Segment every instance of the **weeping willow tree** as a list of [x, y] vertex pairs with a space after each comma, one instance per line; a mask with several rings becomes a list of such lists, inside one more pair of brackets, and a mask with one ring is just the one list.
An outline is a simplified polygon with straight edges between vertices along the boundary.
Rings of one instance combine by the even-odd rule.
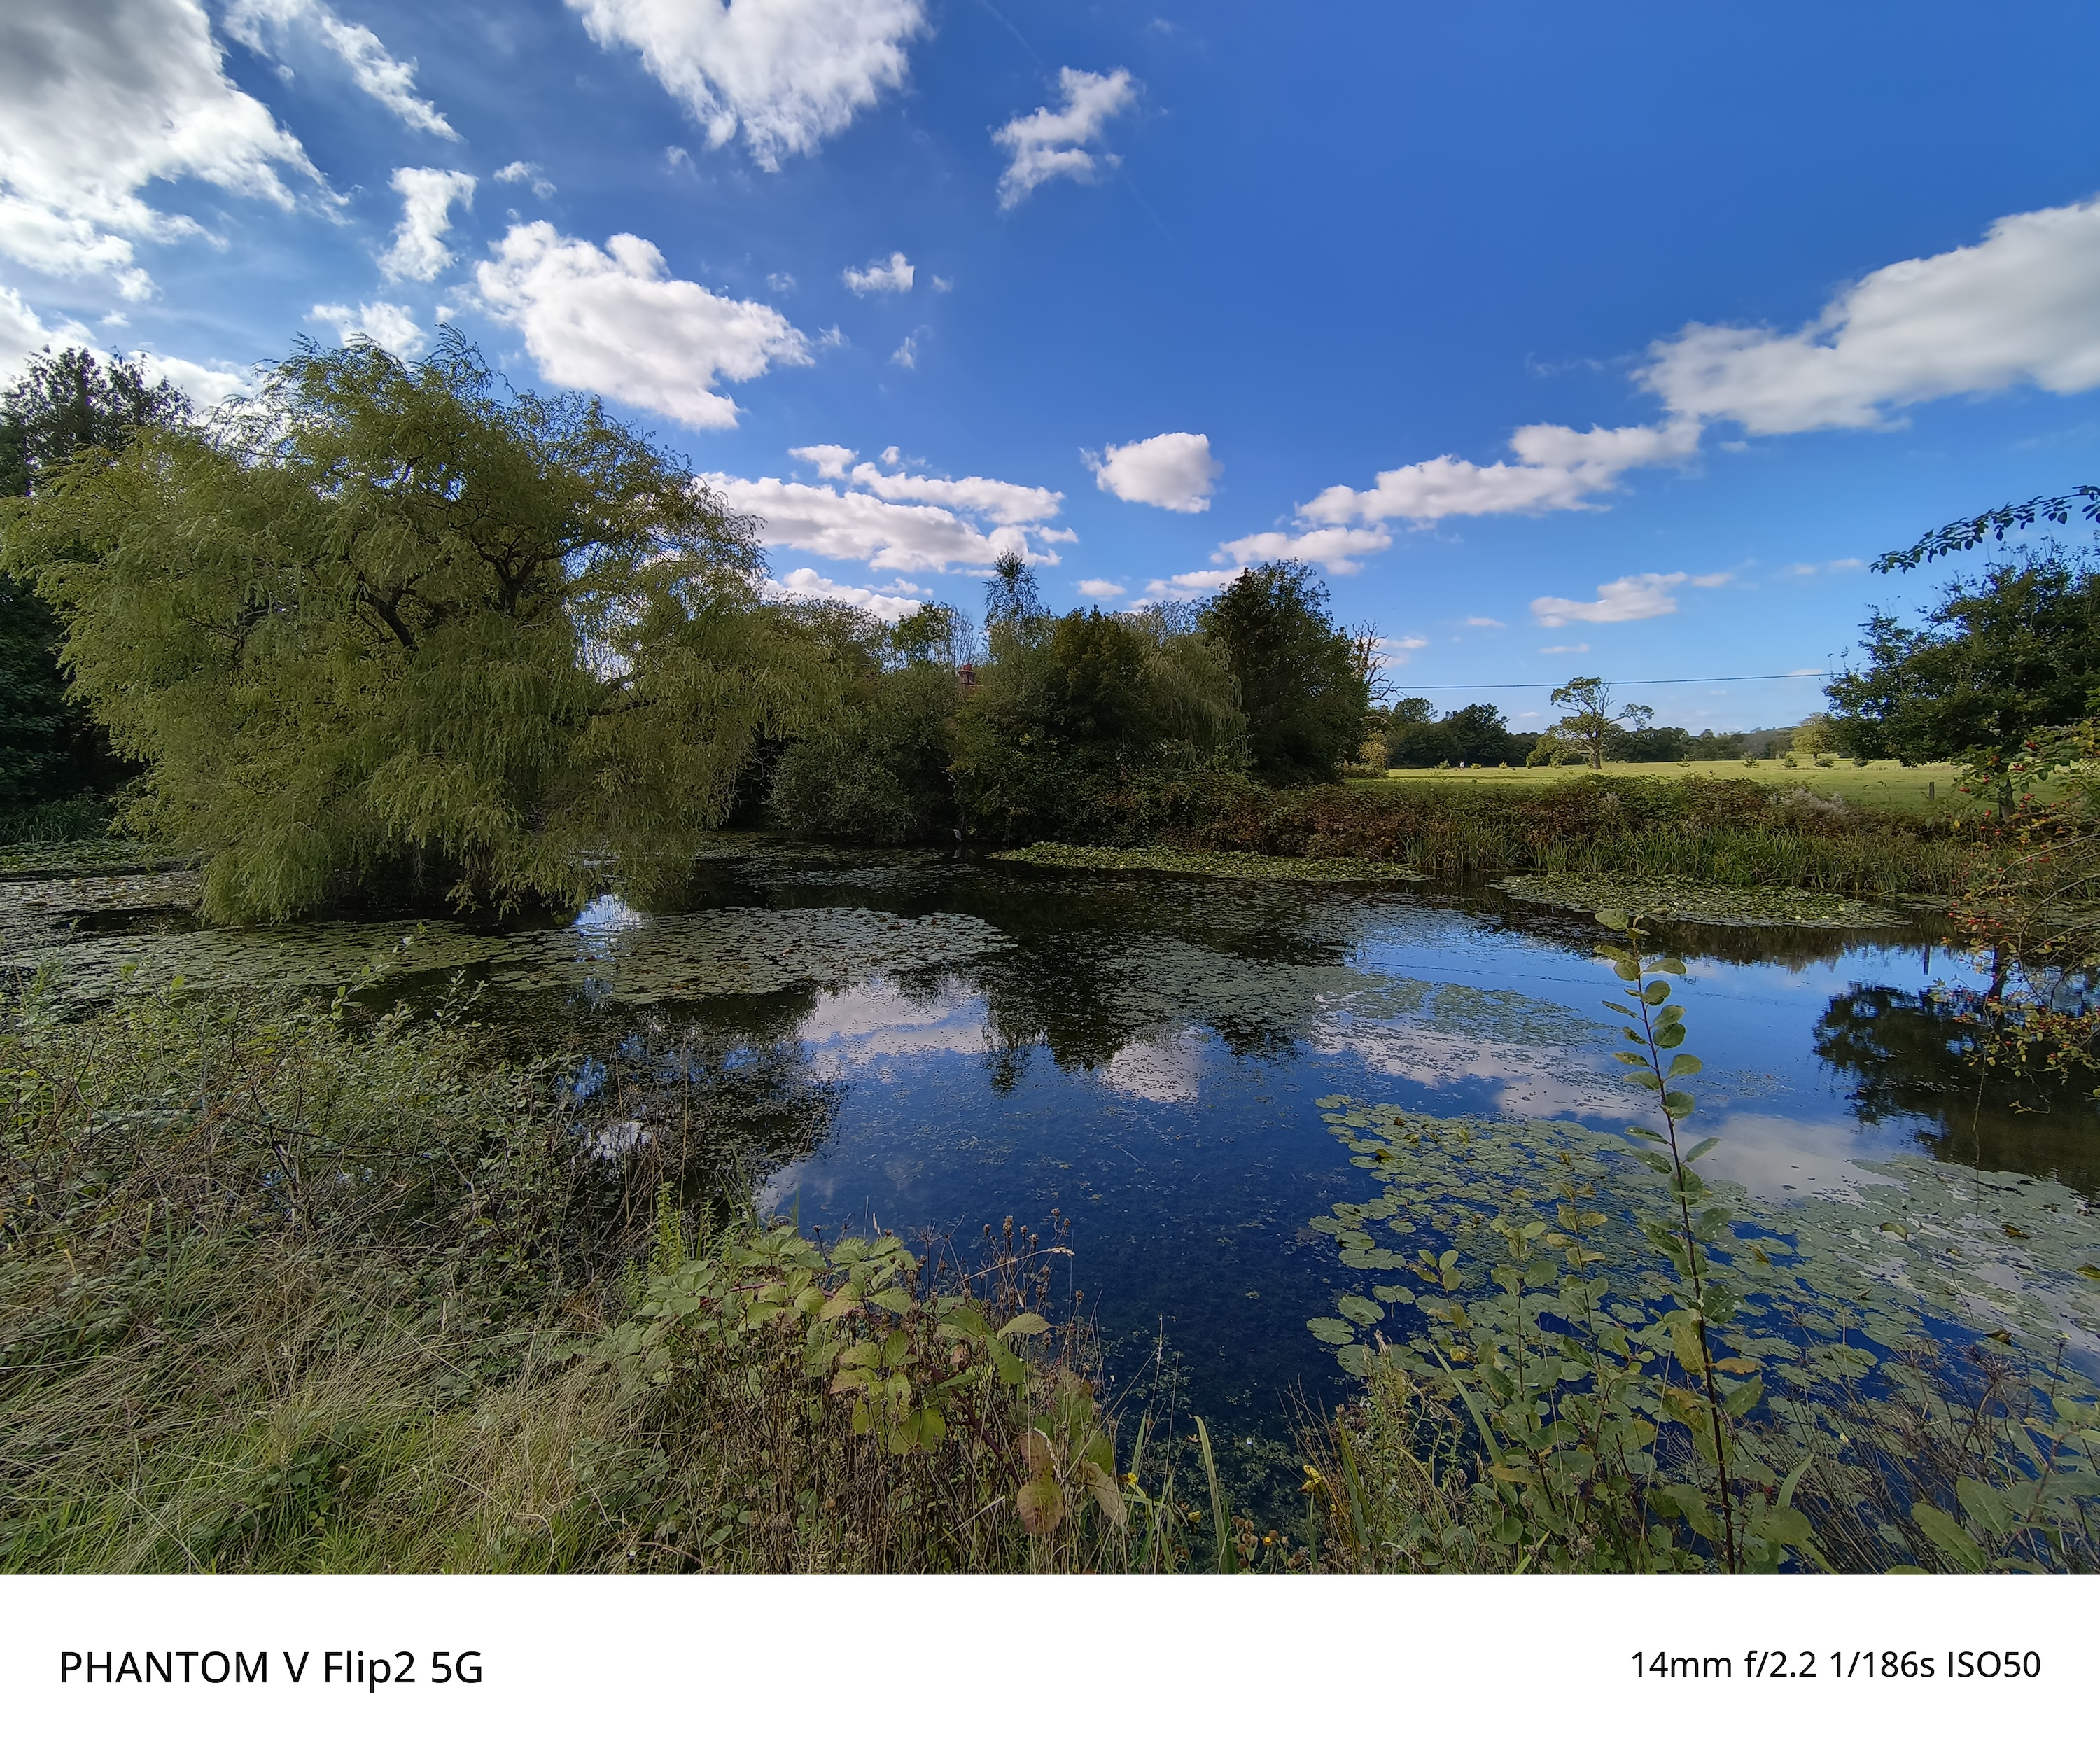
[[792, 608], [761, 602], [762, 558], [753, 524], [730, 512], [677, 460], [583, 399], [510, 395], [455, 332], [414, 367], [368, 343], [301, 350], [210, 429], [145, 429], [121, 452], [88, 452], [9, 509], [0, 565], [30, 576], [64, 619], [75, 688], [124, 752], [152, 765], [139, 828], [208, 858], [204, 908], [216, 920], [284, 920], [373, 881], [409, 877], [445, 884], [457, 902], [508, 905], [528, 894], [575, 898], [612, 878], [644, 899], [673, 883], [731, 806], [736, 779], [761, 740], [794, 733], [823, 709], [835, 673]]

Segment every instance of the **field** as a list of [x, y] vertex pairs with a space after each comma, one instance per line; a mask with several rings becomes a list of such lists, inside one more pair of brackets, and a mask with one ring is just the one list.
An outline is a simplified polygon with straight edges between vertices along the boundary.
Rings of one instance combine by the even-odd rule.
[[[1653, 763], [1615, 762], [1605, 764], [1604, 774], [1671, 780], [1691, 775], [1749, 779], [1776, 788], [1805, 788], [1820, 796], [1898, 812], [1955, 814], [1964, 816], [1978, 807], [1953, 787], [1961, 767], [1948, 762], [1905, 767], [1895, 761], [1876, 761], [1859, 767], [1842, 758], [1831, 768], [1818, 768], [1804, 760], [1789, 771], [1780, 760], [1759, 760], [1753, 768], [1737, 760]], [[1389, 770], [1384, 779], [1352, 777], [1351, 787], [1378, 791], [1398, 784], [1545, 787], [1593, 774], [1584, 765], [1550, 769], [1523, 767], [1444, 770]]]

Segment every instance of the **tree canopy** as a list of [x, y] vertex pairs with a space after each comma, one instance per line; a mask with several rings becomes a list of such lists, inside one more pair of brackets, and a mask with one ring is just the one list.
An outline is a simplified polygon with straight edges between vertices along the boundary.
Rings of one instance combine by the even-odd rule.
[[1199, 618], [1203, 633], [1220, 644], [1239, 685], [1239, 706], [1246, 717], [1248, 756], [1255, 774], [1270, 781], [1333, 781], [1363, 739], [1372, 686], [1359, 647], [1326, 615], [1326, 592], [1311, 567], [1287, 560], [1247, 569], [1205, 606]]
[[1865, 663], [1844, 670], [1826, 686], [1836, 734], [1845, 748], [1866, 757], [1895, 757], [1912, 762], [1952, 760], [1995, 748], [2010, 749], [2039, 728], [2068, 726], [2088, 715], [2100, 687], [2100, 573], [2092, 556], [2078, 557], [2053, 546], [2008, 556], [1984, 570], [1981, 577], [1949, 583], [1918, 628], [1877, 610], [1864, 625]]
[[457, 333], [446, 332], [428, 359], [411, 368], [368, 343], [298, 351], [212, 428], [140, 427], [121, 454], [92, 454], [50, 473], [32, 500], [9, 504], [0, 563], [34, 579], [68, 620], [67, 663], [120, 750], [152, 765], [143, 827], [207, 856], [205, 910], [219, 919], [280, 919], [312, 907], [345, 885], [390, 872], [446, 883], [457, 899], [507, 903], [530, 893], [576, 898], [605, 880], [594, 864], [610, 856], [620, 884], [642, 898], [686, 869], [697, 840], [728, 813], [738, 776], [761, 739], [801, 726], [836, 690], [836, 673], [796, 608], [762, 603], [757, 536], [677, 459], [582, 398], [510, 395]]
[[[101, 731], [81, 704], [69, 701], [60, 656], [65, 634], [56, 616], [25, 580], [0, 571], [0, 810], [112, 786], [124, 774]], [[17, 380], [0, 394], [0, 497], [28, 497], [49, 474], [90, 452], [120, 450], [139, 426], [184, 423], [192, 414], [187, 399], [164, 380], [150, 385], [137, 364], [115, 360], [107, 368], [88, 351], [78, 348], [31, 356]]]
[[1601, 770], [1614, 735], [1627, 730], [1628, 722], [1636, 730], [1646, 728], [1654, 712], [1647, 705], [1617, 703], [1608, 686], [1599, 677], [1577, 677], [1551, 692], [1551, 704], [1568, 712], [1547, 730], [1548, 736], [1575, 747], [1593, 770]]

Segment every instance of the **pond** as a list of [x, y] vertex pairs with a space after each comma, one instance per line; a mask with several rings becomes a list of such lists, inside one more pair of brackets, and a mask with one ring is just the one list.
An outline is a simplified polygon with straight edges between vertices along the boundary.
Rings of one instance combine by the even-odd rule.
[[[1248, 1478], [1284, 1473], [1292, 1401], [1330, 1402], [1348, 1390], [1332, 1346], [1307, 1324], [1373, 1281], [1339, 1259], [1331, 1206], [1368, 1202], [1385, 1190], [1335, 1137], [1352, 1106], [1528, 1127], [1558, 1120], [1609, 1133], [1650, 1118], [1647, 1096], [1621, 1081], [1599, 931], [1582, 909], [1501, 891], [1035, 868], [946, 852], [865, 852], [730, 840], [704, 864], [688, 911], [646, 919], [605, 898], [574, 920], [481, 925], [351, 922], [268, 932], [199, 929], [181, 875], [0, 883], [0, 932], [20, 968], [55, 959], [67, 985], [90, 997], [132, 964], [209, 985], [271, 977], [323, 986], [365, 975], [378, 994], [429, 1004], [457, 971], [488, 984], [475, 1012], [520, 1052], [562, 1054], [607, 1154], [662, 1123], [652, 1095], [699, 1091], [717, 1160], [805, 1228], [945, 1237], [967, 1259], [986, 1228], [1046, 1229], [1070, 1248], [1070, 1289], [1098, 1322], [1123, 1386], [1173, 1366], [1179, 1402], [1233, 1439]], [[1868, 1306], [1914, 1308], [1943, 1339], [1996, 1334], [2087, 1377], [2100, 1371], [2100, 1116], [2089, 1100], [1980, 1083], [1935, 981], [1952, 975], [1930, 917], [1882, 911], [1862, 924], [1668, 924], [1657, 945], [1683, 957], [1700, 1126], [1723, 1140], [1702, 1165], [1768, 1237], [1813, 1240]]]

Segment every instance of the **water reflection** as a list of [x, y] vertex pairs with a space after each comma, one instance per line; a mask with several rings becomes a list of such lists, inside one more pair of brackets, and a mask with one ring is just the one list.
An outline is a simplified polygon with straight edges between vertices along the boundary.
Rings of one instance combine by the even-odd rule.
[[[676, 1141], [698, 1181], [751, 1191], [823, 1227], [882, 1225], [973, 1239], [986, 1224], [1070, 1218], [1082, 1281], [1123, 1372], [1165, 1338], [1188, 1357], [1190, 1400], [1242, 1437], [1279, 1431], [1286, 1390], [1339, 1391], [1334, 1364], [1303, 1323], [1330, 1307], [1341, 1273], [1306, 1220], [1367, 1185], [1328, 1136], [1317, 1101], [1339, 1093], [1440, 1114], [1577, 1119], [1608, 1131], [1645, 1115], [1646, 1097], [1623, 1084], [1601, 999], [1612, 990], [1587, 919], [1480, 891], [1309, 886], [1043, 871], [948, 856], [735, 845], [698, 869], [690, 911], [643, 918], [608, 898], [568, 920], [428, 929], [371, 1003], [433, 999], [459, 968], [489, 981], [477, 1012], [516, 1055], [554, 1057], [570, 1074], [580, 1119], [602, 1154]], [[2098, 1133], [2089, 1101], [1979, 1083], [1959, 1025], [1930, 988], [1933, 924], [1906, 931], [1664, 926], [1660, 942], [1684, 959], [1703, 1123], [1722, 1137], [1711, 1171], [1775, 1202], [1864, 1202], [1876, 1176], [1858, 1166], [1917, 1144], [1944, 1159], [2054, 1176], [2091, 1192]], [[271, 971], [333, 986], [413, 925], [350, 924], [169, 937], [240, 973]], [[134, 928], [97, 945], [110, 972], [148, 939]]]
[[1815, 1052], [1830, 1069], [1849, 1078], [1851, 1111], [1864, 1123], [1896, 1122], [1908, 1126], [1915, 1142], [1942, 1161], [2054, 1178], [2089, 1196], [2100, 1189], [2100, 1116], [2091, 1099], [2071, 1084], [2010, 1078], [1986, 1070], [1974, 1056], [1974, 1030], [1959, 1018], [1960, 1004], [1948, 995], [1931, 989], [1908, 990], [1891, 984], [1855, 981], [1830, 998], [1814, 1030]]

